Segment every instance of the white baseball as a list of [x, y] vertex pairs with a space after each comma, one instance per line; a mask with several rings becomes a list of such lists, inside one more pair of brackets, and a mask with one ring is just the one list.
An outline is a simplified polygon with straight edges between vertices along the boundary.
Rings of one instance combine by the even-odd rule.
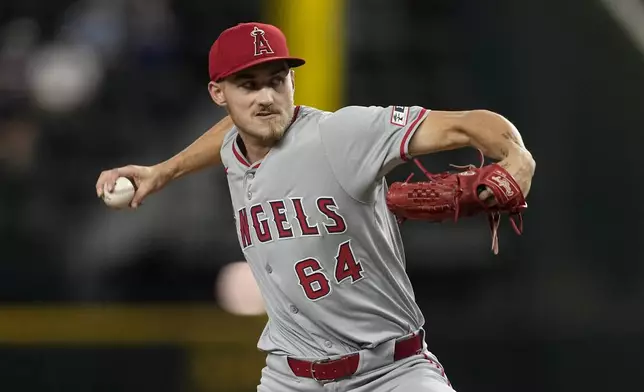
[[103, 200], [108, 207], [120, 209], [128, 207], [134, 196], [135, 192], [135, 188], [131, 181], [127, 178], [123, 177], [119, 177], [116, 181], [114, 188], [112, 192], [109, 192], [105, 187], [103, 194]]

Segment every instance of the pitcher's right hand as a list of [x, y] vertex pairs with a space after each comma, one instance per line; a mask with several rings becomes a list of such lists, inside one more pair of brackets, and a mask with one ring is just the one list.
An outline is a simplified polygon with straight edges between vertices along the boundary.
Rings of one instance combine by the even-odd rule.
[[137, 208], [147, 196], [161, 189], [170, 181], [171, 177], [160, 165], [152, 166], [145, 166], [130, 165], [122, 167], [104, 171], [100, 174], [96, 184], [96, 192], [98, 197], [102, 197], [105, 190], [112, 192], [116, 181], [120, 177], [126, 177], [132, 181], [136, 189], [135, 194], [130, 205], [131, 208]]

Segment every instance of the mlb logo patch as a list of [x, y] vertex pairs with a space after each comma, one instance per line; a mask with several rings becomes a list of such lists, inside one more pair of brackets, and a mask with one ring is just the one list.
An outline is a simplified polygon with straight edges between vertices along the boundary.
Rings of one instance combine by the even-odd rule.
[[405, 126], [407, 123], [408, 115], [409, 111], [409, 107], [399, 106], [393, 106], [390, 120], [391, 124], [401, 126]]

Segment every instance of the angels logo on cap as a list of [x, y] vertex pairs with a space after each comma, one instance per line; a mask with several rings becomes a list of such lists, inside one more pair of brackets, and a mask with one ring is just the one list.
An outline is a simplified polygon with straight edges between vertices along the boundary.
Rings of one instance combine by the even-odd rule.
[[[285, 61], [290, 68], [301, 66], [305, 63], [303, 59], [291, 56], [287, 45], [286, 38], [281, 30], [275, 26], [257, 22], [241, 23], [222, 32], [211, 47], [209, 54], [209, 76], [212, 81], [219, 81], [237, 72], [259, 64], [271, 61]], [[251, 50], [251, 39], [254, 46]]]
[[250, 35], [254, 37], [254, 56], [258, 56], [264, 53], [267, 54], [273, 54], [274, 52], [265, 36], [264, 30], [260, 29], [256, 26], [254, 28], [250, 34]]

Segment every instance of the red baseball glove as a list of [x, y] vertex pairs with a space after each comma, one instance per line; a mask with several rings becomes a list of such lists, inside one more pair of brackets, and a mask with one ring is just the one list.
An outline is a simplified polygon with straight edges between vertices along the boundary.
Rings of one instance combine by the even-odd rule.
[[[497, 164], [483, 165], [483, 155], [481, 154], [481, 166], [477, 168], [473, 165], [463, 166], [452, 166], [463, 170], [455, 173], [445, 172], [431, 175], [416, 158], [414, 161], [427, 177], [429, 181], [409, 182], [413, 173], [403, 182], [394, 182], [389, 188], [387, 196], [387, 206], [397, 217], [401, 224], [407, 219], [424, 220], [435, 222], [441, 222], [452, 218], [455, 222], [461, 217], [473, 216], [483, 213], [487, 214], [492, 236], [492, 251], [498, 255], [498, 229], [502, 214], [508, 214], [512, 225], [516, 233], [520, 235], [523, 230], [522, 212], [528, 207], [520, 188], [516, 182], [506, 170]], [[486, 187], [492, 191], [497, 205], [489, 206], [479, 198], [479, 194]], [[519, 224], [514, 220], [518, 218]]]

